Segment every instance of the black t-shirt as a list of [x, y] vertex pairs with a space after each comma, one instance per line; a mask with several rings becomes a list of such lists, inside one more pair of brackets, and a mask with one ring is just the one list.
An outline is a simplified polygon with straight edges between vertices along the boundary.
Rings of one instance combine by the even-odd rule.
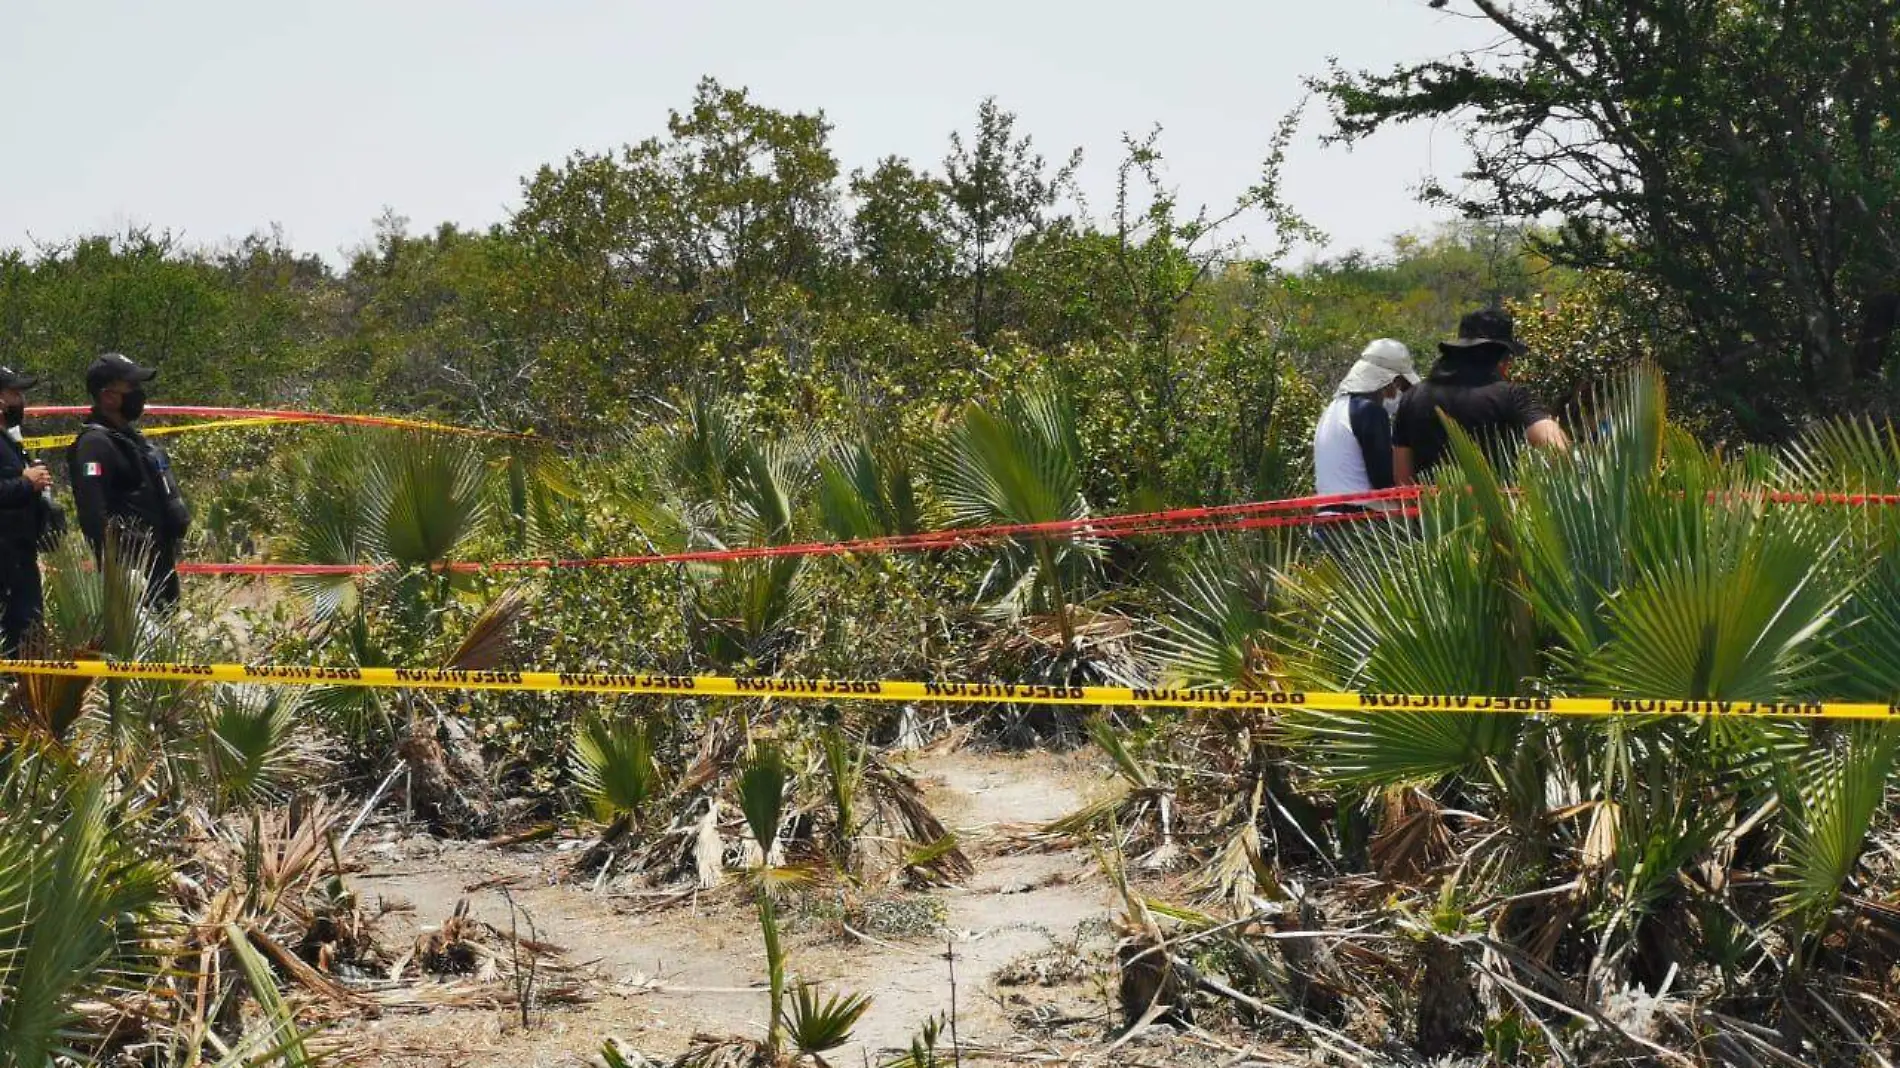
[[1448, 437], [1436, 414], [1440, 409], [1474, 438], [1496, 463], [1507, 446], [1521, 441], [1526, 429], [1550, 416], [1525, 386], [1501, 378], [1494, 364], [1473, 364], [1441, 358], [1423, 382], [1403, 395], [1393, 424], [1393, 446], [1412, 449], [1414, 474], [1421, 478], [1447, 457]]

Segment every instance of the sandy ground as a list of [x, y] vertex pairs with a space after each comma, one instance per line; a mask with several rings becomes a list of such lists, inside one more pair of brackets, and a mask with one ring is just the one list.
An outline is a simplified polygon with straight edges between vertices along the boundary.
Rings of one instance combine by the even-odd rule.
[[[384, 938], [396, 945], [446, 918], [465, 897], [474, 916], [507, 929], [509, 912], [501, 890], [481, 885], [507, 876], [512, 897], [533, 918], [542, 939], [560, 944], [599, 975], [603, 996], [581, 1007], [551, 1009], [525, 1031], [515, 1011], [461, 1010], [391, 1016], [350, 1026], [331, 1035], [371, 1064], [516, 1068], [589, 1064], [608, 1035], [657, 1060], [678, 1054], [696, 1032], [758, 1037], [765, 1015], [764, 953], [751, 907], [729, 894], [660, 910], [638, 910], [626, 899], [553, 880], [568, 858], [551, 846], [499, 848], [383, 833], [361, 843], [372, 867], [355, 881], [360, 894], [414, 905], [383, 920]], [[1098, 1041], [1113, 1023], [1101, 976], [1057, 974], [1054, 983], [1020, 982], [1020, 974], [1050, 975], [1047, 963], [1109, 948], [1110, 892], [1085, 853], [1008, 851], [1009, 831], [1074, 811], [1105, 778], [1081, 758], [1034, 753], [1017, 756], [958, 753], [922, 757], [912, 765], [939, 816], [962, 836], [979, 872], [966, 886], [936, 893], [945, 910], [941, 929], [858, 940], [823, 920], [790, 924], [790, 967], [795, 976], [874, 996], [852, 1046], [827, 1057], [838, 1067], [881, 1063], [881, 1051], [903, 1047], [924, 1019], [951, 1010], [949, 945], [954, 945], [959, 1036], [965, 1044], [1024, 1048], [1060, 1035]]]

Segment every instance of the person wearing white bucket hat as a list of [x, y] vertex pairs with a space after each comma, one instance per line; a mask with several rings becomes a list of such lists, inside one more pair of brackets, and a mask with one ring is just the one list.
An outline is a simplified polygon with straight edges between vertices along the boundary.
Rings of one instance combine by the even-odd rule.
[[[1322, 496], [1353, 494], [1389, 488], [1394, 485], [1391, 417], [1401, 395], [1420, 381], [1407, 346], [1393, 339], [1383, 338], [1370, 342], [1345, 376], [1316, 424], [1313, 443], [1316, 492]], [[1391, 507], [1387, 501], [1361, 504], [1339, 504], [1323, 507], [1320, 514], [1339, 514]]]

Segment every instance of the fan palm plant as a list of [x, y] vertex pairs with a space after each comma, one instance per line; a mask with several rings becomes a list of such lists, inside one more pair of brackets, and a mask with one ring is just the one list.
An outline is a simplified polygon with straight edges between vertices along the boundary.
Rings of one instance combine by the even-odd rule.
[[92, 772], [64, 766], [50, 753], [27, 746], [13, 750], [0, 785], [0, 1065], [41, 1066], [63, 1057], [85, 1061], [85, 1054], [74, 1047], [82, 1020], [74, 1006], [83, 999], [136, 991], [138, 975], [155, 964], [149, 927], [164, 918], [168, 875], [165, 866], [143, 857], [135, 842], [142, 815], [125, 800], [115, 800], [103, 779]]
[[1297, 557], [1291, 542], [1275, 540], [1249, 544], [1236, 539], [1211, 539], [1206, 552], [1181, 568], [1177, 588], [1167, 592], [1169, 609], [1163, 617], [1153, 651], [1163, 674], [1191, 684], [1221, 684], [1252, 689], [1268, 689], [1279, 669], [1277, 655], [1267, 638], [1278, 614], [1287, 608], [1279, 577]]
[[[293, 498], [291, 525], [284, 549], [292, 558], [317, 563], [382, 565], [404, 572], [428, 569], [451, 560], [481, 531], [492, 511], [484, 455], [466, 442], [442, 436], [392, 432], [388, 434], [338, 437], [311, 455], [296, 472], [303, 488]], [[354, 577], [345, 574], [298, 578], [296, 583], [318, 617], [327, 619], [349, 611], [360, 595]]]
[[302, 718], [303, 692], [267, 687], [219, 687], [210, 702], [202, 726], [202, 771], [216, 799], [225, 806], [240, 806], [268, 801], [306, 765], [295, 739]]
[[576, 784], [600, 820], [611, 822], [626, 821], [628, 826], [637, 825], [645, 810], [661, 790], [661, 772], [655, 758], [649, 723], [640, 716], [617, 718], [591, 715], [583, 717], [576, 725], [574, 747]]
[[871, 997], [853, 993], [836, 994], [820, 999], [811, 984], [801, 983], [796, 988], [783, 1022], [787, 1036], [796, 1050], [820, 1067], [827, 1064], [822, 1055], [850, 1042], [853, 1030], [871, 1006]]
[[[1089, 510], [1082, 489], [1086, 462], [1071, 404], [1057, 393], [1040, 392], [1008, 396], [993, 410], [971, 403], [929, 454], [933, 482], [954, 524], [960, 526], [1043, 523], [1084, 518]], [[984, 591], [1005, 613], [1016, 614], [1027, 608], [1056, 616], [1066, 649], [1074, 646], [1074, 629], [1069, 613], [1072, 589], [1091, 550], [1087, 541], [1034, 537], [1003, 554], [984, 581]]]
[[916, 533], [925, 527], [923, 500], [907, 458], [897, 450], [879, 451], [865, 438], [836, 442], [817, 457], [818, 501], [825, 528], [833, 535], [847, 540]]
[[755, 898], [767, 957], [769, 1000], [766, 1047], [768, 1057], [776, 1057], [779, 1048], [784, 1007], [785, 981], [785, 959], [773, 888], [796, 877], [797, 870], [775, 866], [772, 860], [777, 850], [787, 791], [792, 779], [781, 749], [769, 743], [757, 746], [742, 765], [736, 787], [740, 807], [762, 860], [753, 874], [756, 884]]

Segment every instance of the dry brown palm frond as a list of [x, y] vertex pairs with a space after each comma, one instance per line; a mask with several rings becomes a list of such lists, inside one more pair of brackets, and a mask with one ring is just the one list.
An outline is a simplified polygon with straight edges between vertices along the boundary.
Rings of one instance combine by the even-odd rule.
[[515, 977], [517, 968], [533, 968], [539, 973], [567, 971], [564, 947], [514, 934], [472, 916], [468, 899], [463, 898], [442, 925], [419, 934], [412, 949], [391, 969], [390, 978], [401, 979], [412, 961], [422, 974], [436, 976], [469, 976], [482, 983]]
[[1138, 646], [1143, 632], [1135, 619], [1113, 612], [1070, 606], [1069, 611], [1074, 645], [1065, 649], [1061, 621], [1054, 614], [1025, 617], [1017, 626], [1006, 628], [978, 649], [977, 664], [1006, 677], [1050, 678], [1055, 668], [1065, 675], [1078, 675], [1082, 680], [1123, 685], [1142, 685], [1148, 674]]
[[943, 884], [959, 884], [975, 874], [975, 867], [958, 843], [956, 838], [930, 809], [916, 781], [878, 757], [869, 756], [864, 765], [864, 780], [878, 808], [893, 815], [907, 839], [922, 848], [907, 860], [905, 870], [917, 877]]
[[[465, 979], [402, 984], [378, 990], [366, 995], [367, 1001], [378, 1011], [421, 1014], [439, 1010], [502, 1010], [519, 1008], [521, 992], [511, 980], [484, 982]], [[532, 992], [532, 1003], [537, 1006], [572, 1005], [586, 1004], [597, 995], [593, 985], [576, 977], [554, 976], [537, 982]]]
[[761, 1068], [772, 1063], [762, 1045], [752, 1040], [735, 1038], [723, 1038], [696, 1033], [688, 1050], [672, 1063], [672, 1068]]
[[462, 670], [493, 670], [504, 662], [514, 630], [530, 606], [527, 584], [523, 583], [509, 588], [488, 604], [471, 624], [448, 663], [449, 668]]
[[1379, 826], [1368, 844], [1368, 854], [1374, 868], [1385, 878], [1402, 883], [1415, 883], [1433, 871], [1451, 855], [1453, 845], [1452, 836], [1445, 824], [1442, 807], [1425, 792], [1414, 787], [1398, 787], [1383, 794]]
[[283, 806], [251, 810], [248, 816], [216, 822], [201, 812], [190, 817], [203, 844], [197, 853], [193, 897], [201, 897], [211, 910], [221, 894], [242, 899], [249, 914], [225, 916], [221, 919], [269, 920], [279, 912], [300, 927], [307, 918], [303, 899], [326, 863], [332, 862], [328, 844], [343, 816], [343, 810], [325, 798]]
[[8, 734], [24, 731], [57, 741], [66, 739], [73, 726], [84, 712], [87, 697], [95, 681], [91, 679], [44, 675], [29, 675], [20, 679], [13, 698], [14, 712]]
[[1241, 904], [1258, 895], [1278, 896], [1282, 893], [1277, 879], [1265, 858], [1262, 839], [1257, 824], [1250, 821], [1240, 825], [1217, 850], [1190, 886], [1194, 892], [1210, 900]]

